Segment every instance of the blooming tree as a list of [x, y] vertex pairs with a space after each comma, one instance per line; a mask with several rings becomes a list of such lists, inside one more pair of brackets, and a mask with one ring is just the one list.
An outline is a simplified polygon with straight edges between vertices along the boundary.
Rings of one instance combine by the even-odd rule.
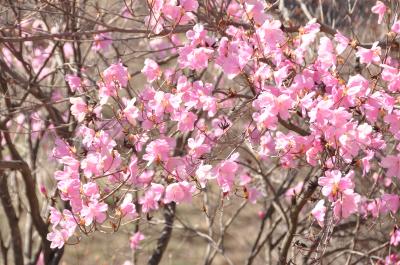
[[[160, 264], [176, 230], [183, 230], [201, 239], [204, 246], [201, 264], [246, 264], [359, 264], [365, 262], [377, 264], [400, 264], [399, 181], [400, 176], [399, 43], [400, 26], [398, 1], [344, 1], [349, 22], [335, 25], [333, 2], [308, 7], [303, 1], [221, 0], [182, 0], [114, 1], [45, 1], [8, 1], [2, 7], [5, 23], [0, 28], [1, 149], [0, 156], [0, 194], [2, 205], [1, 250], [4, 264], [58, 264], [69, 245], [78, 245], [88, 237], [101, 233], [130, 235], [124, 243], [130, 248], [125, 264], [137, 263]], [[377, 28], [365, 43], [357, 33], [367, 30], [353, 14], [363, 8]], [[228, 241], [244, 244], [233, 260]], [[294, 12], [302, 14], [295, 20]]]

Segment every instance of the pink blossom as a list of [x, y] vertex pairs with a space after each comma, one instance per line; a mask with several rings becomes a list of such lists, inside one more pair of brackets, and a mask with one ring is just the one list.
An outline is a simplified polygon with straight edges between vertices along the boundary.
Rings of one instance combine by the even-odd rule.
[[261, 27], [256, 30], [257, 37], [260, 39], [261, 43], [262, 43], [266, 46], [263, 48], [267, 50], [266, 51], [274, 50], [278, 48], [279, 44], [283, 43], [283, 42], [285, 38], [283, 31], [281, 29], [281, 22], [278, 20], [271, 20], [267, 19], [262, 25]]
[[162, 72], [159, 66], [154, 60], [147, 58], [144, 63], [145, 64], [141, 72], [144, 73], [147, 78], [148, 83], [149, 82], [153, 82], [154, 81], [161, 76]]
[[336, 46], [336, 51], [338, 55], [339, 55], [344, 52], [347, 47], [349, 46], [350, 40], [341, 33], [342, 32], [337, 31], [337, 33], [335, 35], [335, 40], [338, 44]]
[[52, 207], [48, 207], [50, 208], [50, 219], [49, 219], [51, 224], [55, 226], [59, 224], [62, 219], [62, 215], [60, 211], [59, 212], [56, 208]]
[[107, 217], [106, 213], [105, 213], [108, 209], [108, 205], [102, 202], [100, 202], [96, 200], [93, 200], [88, 203], [88, 205], [84, 205], [81, 212], [81, 215], [85, 222], [86, 227], [87, 226], [91, 225], [94, 221], [98, 223], [103, 223]]
[[398, 246], [400, 243], [400, 229], [396, 228], [395, 228], [393, 232], [391, 234], [390, 240], [390, 244], [394, 246]]
[[61, 249], [64, 245], [65, 243], [68, 239], [68, 232], [64, 230], [62, 230], [52, 229], [54, 230], [47, 235], [47, 241], [48, 239], [51, 243], [50, 247], [53, 248], [57, 248]]
[[234, 182], [235, 175], [239, 167], [237, 163], [233, 161], [229, 160], [226, 161], [221, 163], [217, 168], [217, 182], [223, 192], [228, 192], [232, 190]]
[[311, 213], [317, 221], [320, 226], [323, 227], [324, 225], [325, 216], [326, 212], [326, 208], [324, 205], [324, 200], [319, 200], [318, 202], [312, 210]]
[[348, 190], [343, 191], [341, 196], [338, 200], [334, 202], [334, 216], [339, 219], [343, 218], [347, 218], [352, 214], [358, 211], [358, 205], [360, 201], [360, 195], [359, 195], [352, 190], [350, 189], [346, 189]]
[[399, 34], [400, 34], [400, 20], [398, 20], [392, 25], [391, 30], [391, 31], [396, 33]]
[[128, 121], [131, 125], [136, 125], [137, 121], [136, 121], [139, 116], [139, 109], [134, 105], [136, 101], [136, 98], [131, 98], [133, 99], [129, 100], [125, 108], [122, 112], [124, 116]]
[[200, 183], [201, 187], [205, 187], [208, 180], [209, 179], [211, 179], [216, 178], [212, 175], [211, 168], [212, 170], [212, 166], [211, 165], [207, 165], [201, 164], [195, 172], [198, 179]]
[[73, 116], [77, 119], [78, 122], [82, 122], [85, 118], [86, 115], [88, 111], [88, 107], [86, 103], [82, 98], [78, 97], [79, 98], [70, 98], [70, 103], [72, 104], [71, 108], [71, 112]]
[[400, 199], [398, 195], [394, 194], [386, 194], [382, 195], [382, 201], [384, 206], [394, 214], [396, 214], [400, 206]]
[[140, 242], [144, 240], [145, 238], [145, 236], [140, 232], [136, 232], [130, 239], [130, 248], [133, 250], [135, 250], [139, 248], [139, 246]]
[[164, 138], [166, 139], [158, 139], [148, 144], [146, 148], [146, 153], [143, 157], [144, 160], [148, 161], [148, 165], [152, 164], [155, 161], [161, 161], [165, 162], [168, 160], [169, 156], [175, 145], [175, 141], [173, 139], [169, 138]]
[[128, 83], [129, 75], [127, 68], [120, 62], [113, 64], [105, 70], [103, 72], [104, 81], [106, 86], [109, 86], [115, 88], [113, 89], [124, 87], [126, 87]]
[[171, 119], [178, 121], [178, 130], [180, 130], [182, 132], [189, 132], [193, 130], [194, 128], [194, 124], [197, 119], [197, 115], [189, 111], [183, 111], [178, 113]]
[[386, 176], [391, 177], [400, 177], [400, 156], [398, 155], [388, 155], [382, 159], [380, 164], [381, 164], [382, 167], [387, 169]]
[[173, 183], [168, 185], [165, 191], [165, 196], [164, 203], [176, 202], [178, 204], [185, 202], [190, 203], [192, 200], [192, 195], [195, 191], [196, 189], [194, 185], [186, 181], [181, 181], [183, 182]]
[[354, 185], [350, 177], [350, 176], [355, 173], [351, 172], [346, 175], [347, 176], [342, 177], [341, 171], [337, 170], [333, 170], [331, 171], [326, 171], [325, 173], [325, 177], [320, 177], [318, 181], [318, 184], [322, 186], [322, 194], [327, 197], [332, 201], [336, 200], [339, 194], [349, 189], [353, 189]]
[[299, 195], [303, 188], [304, 183], [302, 181], [298, 183], [294, 186], [295, 187], [290, 188], [285, 192], [285, 196], [289, 198], [290, 199], [295, 196]]
[[374, 42], [371, 48], [369, 49], [364, 48], [362, 47], [358, 47], [357, 49], [356, 56], [360, 58], [360, 63], [364, 63], [368, 65], [369, 65], [372, 63], [378, 63], [380, 62], [381, 48], [377, 45], [379, 45], [379, 42]]
[[96, 34], [94, 37], [94, 42], [92, 48], [94, 50], [99, 52], [100, 51], [107, 51], [109, 47], [110, 47], [112, 43], [112, 39], [109, 33], [99, 33], [101, 34]]
[[378, 20], [378, 24], [382, 24], [380, 23], [382, 22], [385, 12], [386, 14], [387, 8], [383, 2], [379, 1], [377, 1], [375, 5], [371, 8], [372, 13], [378, 14], [379, 16]]
[[91, 182], [84, 184], [82, 188], [83, 190], [84, 195], [88, 197], [98, 199], [100, 196], [99, 192], [99, 188], [97, 184], [94, 182]]
[[206, 137], [204, 134], [200, 134], [195, 137], [197, 138], [189, 138], [188, 141], [188, 146], [190, 150], [188, 154], [196, 158], [198, 158], [202, 156], [204, 154], [210, 152], [211, 148], [210, 145], [204, 143], [206, 139]]
[[145, 213], [149, 212], [151, 210], [157, 210], [159, 206], [157, 201], [160, 201], [165, 189], [163, 185], [154, 183], [152, 183], [151, 186], [139, 200], [140, 205], [141, 203], [142, 208], [142, 212]]
[[120, 206], [121, 213], [123, 217], [127, 217], [128, 218], [133, 219], [137, 217], [136, 208], [135, 204], [131, 202], [133, 198], [132, 194], [128, 193], [125, 197]]
[[208, 66], [208, 62], [212, 55], [214, 51], [212, 49], [203, 47], [195, 48], [190, 46], [186, 46], [188, 47], [179, 48], [179, 55], [178, 62], [181, 68], [188, 68], [192, 70], [201, 70], [207, 67]]
[[78, 91], [79, 92], [83, 92], [82, 83], [82, 81], [80, 77], [79, 76], [71, 75], [66, 75], [65, 79], [70, 87], [72, 92]]

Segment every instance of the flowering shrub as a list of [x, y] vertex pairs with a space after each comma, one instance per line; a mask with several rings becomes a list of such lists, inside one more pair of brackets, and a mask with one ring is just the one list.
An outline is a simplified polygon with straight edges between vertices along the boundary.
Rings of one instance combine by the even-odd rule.
[[[227, 264], [234, 264], [224, 247], [224, 237], [231, 223], [238, 219], [243, 208], [256, 207], [260, 214], [252, 214], [250, 226], [260, 228], [239, 259], [248, 264], [263, 264], [259, 250], [270, 251], [263, 261], [275, 264], [315, 264], [326, 260], [349, 264], [369, 261], [379, 264], [400, 264], [397, 247], [400, 241], [399, 217], [400, 136], [398, 36], [400, 29], [397, 1], [378, 2], [368, 7], [375, 22], [387, 26], [383, 38], [370, 44], [361, 42], [353, 35], [338, 31], [315, 18], [297, 26], [279, 18], [278, 1], [272, 4], [259, 0], [224, 1], [170, 0], [150, 0], [144, 9], [125, 3], [120, 13], [110, 22], [133, 23], [137, 29], [98, 23], [89, 17], [81, 20], [96, 24], [93, 30], [78, 30], [67, 23], [51, 27], [39, 18], [18, 17], [16, 29], [1, 31], [0, 83], [4, 99], [1, 140], [4, 147], [1, 156], [2, 203], [10, 227], [17, 216], [7, 189], [6, 169], [19, 171], [25, 186], [32, 222], [39, 235], [41, 257], [32, 255], [33, 263], [57, 264], [66, 245], [79, 243], [85, 236], [99, 232], [120, 233], [120, 227], [135, 225], [127, 242], [136, 257], [150, 237], [141, 227], [159, 213], [163, 213], [163, 227], [153, 251], [149, 255], [148, 264], [158, 264], [163, 256], [176, 223], [205, 240], [209, 246], [203, 264], [211, 264], [218, 253]], [[115, 34], [135, 34], [146, 46], [138, 71], [132, 72], [127, 54], [136, 50], [128, 46], [124, 54], [116, 47], [121, 40]], [[55, 182], [51, 186], [39, 180], [38, 150], [50, 148], [41, 138], [55, 142], [50, 155], [58, 167], [52, 176]], [[181, 206], [198, 208], [195, 201], [202, 201], [203, 210], [196, 210], [196, 216], [207, 217], [208, 232], [190, 226], [175, 216]], [[227, 221], [222, 216], [219, 236], [213, 230], [214, 217], [230, 202], [238, 207]], [[15, 264], [23, 264], [20, 230], [11, 228]], [[29, 157], [15, 143], [26, 128], [28, 132]], [[46, 1], [48, 10], [67, 13], [67, 8]], [[84, 59], [101, 57], [107, 66], [103, 67]], [[45, 202], [37, 202], [35, 184], [41, 185], [41, 197]], [[378, 230], [375, 240], [368, 238], [369, 230]], [[49, 211], [44, 220], [38, 204]], [[217, 194], [219, 199], [209, 202], [209, 193]], [[82, 46], [86, 39], [92, 41], [85, 50]], [[114, 52], [116, 57], [103, 57]], [[303, 2], [303, 12], [309, 13]]]

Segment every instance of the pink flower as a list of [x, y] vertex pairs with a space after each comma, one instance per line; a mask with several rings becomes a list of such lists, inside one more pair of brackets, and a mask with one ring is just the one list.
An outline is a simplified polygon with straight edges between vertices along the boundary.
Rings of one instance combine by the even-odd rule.
[[326, 208], [324, 205], [324, 200], [320, 200], [315, 206], [311, 212], [311, 213], [317, 221], [320, 226], [323, 227], [324, 225], [325, 216], [326, 212]]
[[279, 44], [283, 43], [285, 36], [282, 30], [281, 29], [282, 23], [278, 20], [273, 20], [267, 19], [256, 31], [257, 36], [263, 45], [265, 45], [265, 48], [267, 52], [272, 50], [276, 50], [277, 49]]
[[157, 201], [160, 201], [165, 189], [163, 185], [154, 183], [152, 183], [151, 186], [139, 200], [140, 205], [141, 203], [142, 208], [142, 212], [145, 213], [149, 212], [151, 210], [157, 210], [159, 206]]
[[80, 77], [73, 75], [66, 75], [65, 79], [70, 87], [72, 92], [78, 91], [79, 92], [83, 92], [82, 85], [82, 81]]
[[389, 177], [400, 177], [400, 157], [398, 154], [397, 156], [393, 155], [388, 155], [382, 159], [380, 164], [381, 164], [382, 167], [387, 169], [386, 176]]
[[152, 82], [159, 78], [162, 74], [162, 72], [159, 66], [154, 60], [147, 58], [146, 59], [144, 63], [145, 64], [141, 72], [144, 73], [147, 78], [148, 83], [149, 82]]
[[394, 246], [398, 246], [400, 243], [400, 229], [397, 229], [397, 228], [391, 233], [390, 244]]
[[214, 52], [212, 49], [203, 47], [195, 48], [191, 46], [185, 46], [187, 47], [179, 48], [179, 55], [178, 62], [181, 68], [188, 68], [192, 70], [201, 70], [207, 67], [208, 67], [208, 62]]
[[141, 241], [145, 239], [145, 236], [140, 232], [136, 232], [130, 239], [130, 246], [132, 250], [135, 250], [139, 248], [139, 245]]
[[262, 194], [258, 188], [254, 187], [250, 187], [246, 186], [245, 189], [247, 193], [247, 195], [246, 195], [249, 202], [253, 204], [256, 204], [258, 199], [262, 197], [263, 194]]
[[203, 134], [198, 134], [195, 139], [191, 138], [188, 139], [188, 146], [190, 150], [189, 153], [189, 155], [193, 156], [194, 158], [198, 158], [202, 156], [204, 154], [210, 152], [211, 148], [210, 145], [204, 143], [206, 136]]
[[382, 24], [380, 23], [382, 22], [385, 12], [386, 14], [387, 8], [383, 2], [379, 1], [377, 1], [375, 5], [371, 8], [372, 13], [378, 14], [379, 15], [378, 20], [378, 24]]
[[136, 208], [134, 203], [132, 203], [132, 198], [133, 200], [132, 194], [128, 193], [125, 197], [120, 206], [121, 213], [123, 217], [125, 217], [133, 219], [137, 217]]
[[88, 107], [86, 103], [82, 98], [78, 97], [79, 98], [70, 98], [70, 103], [72, 104], [71, 108], [71, 112], [74, 117], [76, 118], [78, 122], [82, 122], [85, 118], [86, 114], [88, 111]]
[[136, 120], [139, 116], [139, 109], [134, 105], [136, 101], [136, 98], [131, 98], [133, 99], [129, 100], [127, 104], [125, 109], [122, 112], [124, 116], [128, 121], [131, 125], [136, 125]]
[[382, 195], [382, 201], [384, 206], [394, 214], [396, 214], [400, 206], [400, 199], [398, 195], [394, 194], [386, 194]]
[[352, 214], [358, 211], [358, 205], [360, 201], [360, 196], [351, 189], [346, 189], [348, 190], [343, 191], [340, 198], [336, 201], [334, 203], [334, 216], [338, 219], [347, 218]]
[[144, 160], [148, 161], [148, 165], [152, 164], [155, 161], [161, 161], [166, 162], [168, 159], [171, 152], [175, 146], [175, 141], [171, 138], [167, 138], [163, 139], [158, 139], [148, 144], [146, 148], [146, 153], [143, 157]]
[[165, 196], [164, 203], [169, 203], [173, 201], [177, 203], [178, 204], [185, 202], [190, 203], [192, 200], [192, 195], [196, 189], [194, 185], [186, 181], [181, 181], [183, 182], [175, 183], [171, 184], [167, 186], [165, 193]]
[[217, 182], [223, 192], [228, 192], [232, 190], [234, 182], [234, 178], [236, 173], [237, 172], [239, 167], [237, 163], [233, 161], [229, 160], [227, 160], [218, 165], [217, 170]]
[[336, 51], [338, 55], [339, 55], [345, 51], [345, 50], [348, 46], [350, 42], [351, 41], [340, 32], [338, 30], [336, 34], [335, 33], [335, 38], [334, 38], [337, 43], [338, 43], [336, 47]]
[[54, 226], [58, 225], [62, 219], [62, 215], [60, 211], [57, 211], [59, 210], [53, 207], [49, 207], [50, 209], [50, 217], [49, 219], [51, 224]]
[[320, 177], [318, 181], [318, 184], [323, 187], [322, 189], [322, 193], [323, 195], [328, 197], [331, 201], [335, 201], [340, 193], [344, 192], [344, 191], [349, 189], [353, 189], [354, 185], [350, 177], [350, 176], [355, 173], [351, 172], [350, 172], [344, 177], [342, 177], [341, 171], [337, 170], [333, 170], [331, 171], [326, 171], [325, 173], [325, 177]]
[[98, 185], [94, 182], [91, 182], [84, 184], [82, 188], [84, 195], [90, 198], [93, 198], [98, 199], [100, 197]]
[[180, 0], [180, 5], [184, 8], [186, 12], [194, 12], [198, 10], [199, 5], [197, 0]]
[[87, 226], [91, 225], [94, 221], [99, 223], [103, 223], [107, 217], [106, 213], [105, 213], [108, 209], [108, 205], [102, 202], [98, 202], [97, 200], [94, 200], [90, 202], [89, 201], [88, 205], [84, 205], [81, 211], [81, 215], [85, 221], [85, 225]]
[[302, 181], [298, 183], [294, 186], [295, 187], [290, 188], [285, 192], [285, 196], [289, 198], [290, 199], [295, 196], [299, 195], [303, 187], [304, 183]]
[[210, 165], [205, 165], [201, 164], [195, 172], [198, 179], [202, 188], [204, 188], [205, 187], [208, 180], [209, 179], [215, 178], [215, 176], [214, 178], [211, 172], [212, 168], [212, 166]]
[[321, 65], [322, 70], [326, 70], [332, 66], [336, 66], [336, 56], [335, 54], [334, 47], [331, 41], [328, 37], [322, 37], [320, 40], [320, 44], [318, 50], [318, 60]]
[[69, 238], [68, 233], [66, 230], [58, 230], [53, 228], [53, 231], [48, 234], [47, 235], [47, 241], [48, 239], [51, 243], [50, 247], [53, 248], [57, 248], [61, 249], [64, 245], [65, 243], [68, 239]]
[[358, 47], [358, 51], [356, 52], [356, 56], [360, 58], [360, 63], [364, 63], [368, 65], [369, 65], [373, 62], [375, 63], [379, 63], [380, 62], [381, 48], [378, 46], [379, 42], [374, 42], [371, 48], [369, 49], [364, 48], [362, 47]]
[[197, 119], [197, 115], [189, 111], [184, 111], [177, 113], [172, 119], [176, 121], [178, 121], [178, 130], [180, 130], [182, 132], [188, 132], [193, 131], [194, 127], [194, 124]]
[[112, 42], [112, 41], [111, 37], [109, 33], [99, 33], [101, 34], [96, 34], [94, 37], [94, 42], [92, 48], [93, 50], [98, 51], [107, 51], [110, 46], [111, 46]]
[[129, 75], [127, 68], [120, 62], [117, 63], [113, 64], [105, 70], [103, 71], [103, 75], [106, 86], [110, 86], [114, 88], [117, 88], [126, 87], [128, 83]]
[[392, 25], [391, 30], [392, 31], [398, 34], [400, 34], [400, 20], [398, 20]]

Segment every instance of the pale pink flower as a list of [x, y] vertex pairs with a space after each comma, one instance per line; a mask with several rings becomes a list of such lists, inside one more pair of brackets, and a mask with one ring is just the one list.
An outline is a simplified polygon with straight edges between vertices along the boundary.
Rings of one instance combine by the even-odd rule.
[[394, 246], [398, 246], [400, 243], [400, 229], [396, 228], [391, 234], [390, 240], [390, 244]]
[[323, 199], [319, 201], [318, 202], [312, 210], [311, 213], [317, 221], [320, 226], [323, 227], [324, 225], [325, 216], [326, 212], [326, 208], [324, 205], [324, 201]]
[[382, 22], [385, 12], [386, 14], [387, 8], [383, 2], [379, 1], [377, 1], [375, 5], [371, 8], [372, 13], [378, 14], [379, 15], [378, 20], [378, 24], [382, 24], [380, 23]]
[[100, 197], [99, 190], [99, 189], [98, 185], [94, 182], [89, 182], [85, 184], [84, 184], [82, 188], [84, 195], [90, 198], [94, 198], [98, 199]]
[[379, 42], [374, 42], [371, 48], [369, 49], [364, 48], [362, 47], [358, 47], [357, 49], [356, 56], [360, 58], [360, 63], [364, 63], [368, 65], [369, 65], [372, 63], [378, 63], [380, 62], [381, 48], [377, 45], [379, 45]]
[[197, 115], [192, 112], [188, 111], [184, 111], [177, 113], [172, 119], [178, 122], [178, 130], [180, 130], [182, 132], [188, 132], [193, 131], [194, 127], [194, 124], [197, 119]]
[[99, 223], [103, 223], [107, 217], [106, 213], [108, 209], [108, 205], [102, 202], [98, 202], [97, 200], [93, 200], [88, 203], [88, 205], [84, 205], [81, 211], [81, 215], [85, 222], [85, 225], [88, 226], [95, 222]]
[[60, 211], [57, 209], [53, 207], [49, 207], [50, 209], [50, 217], [49, 219], [51, 224], [54, 226], [58, 225], [62, 219], [62, 215]]
[[78, 91], [79, 92], [83, 92], [82, 83], [82, 81], [80, 77], [75, 75], [66, 75], [65, 79], [70, 87], [72, 92]]
[[382, 159], [380, 164], [381, 164], [382, 167], [387, 169], [386, 176], [389, 177], [400, 177], [400, 157], [398, 154], [397, 156], [393, 155], [388, 155]]
[[290, 199], [295, 196], [299, 195], [303, 188], [304, 183], [301, 180], [300, 182], [295, 185], [295, 186], [290, 188], [285, 192], [285, 196], [289, 198]]
[[136, 101], [136, 98], [131, 98], [133, 99], [129, 100], [127, 104], [125, 109], [122, 112], [124, 116], [128, 121], [131, 125], [136, 125], [137, 121], [136, 121], [139, 116], [139, 109], [134, 105]]
[[341, 171], [337, 170], [333, 170], [331, 171], [326, 171], [325, 173], [325, 177], [320, 177], [318, 181], [318, 184], [323, 187], [322, 190], [322, 194], [327, 197], [332, 201], [336, 200], [339, 194], [346, 190], [351, 189], [353, 189], [354, 185], [350, 177], [350, 176], [355, 173], [351, 172], [346, 175], [347, 176], [342, 177]]
[[148, 161], [148, 165], [152, 164], [155, 161], [161, 161], [165, 162], [168, 160], [169, 156], [175, 145], [175, 141], [171, 138], [167, 138], [163, 139], [158, 139], [148, 144], [146, 148], [146, 153], [143, 157], [144, 160]]
[[398, 34], [400, 34], [400, 20], [398, 20], [392, 25], [391, 30], [392, 31]]
[[399, 195], [395, 194], [386, 194], [382, 195], [382, 202], [384, 206], [394, 214], [396, 214], [400, 206], [400, 200]]
[[338, 44], [336, 46], [336, 51], [338, 55], [339, 55], [344, 52], [347, 47], [349, 46], [350, 40], [341, 33], [342, 32], [337, 31], [337, 33], [335, 35], [335, 40]]
[[204, 188], [205, 187], [208, 180], [211, 179], [215, 178], [217, 176], [213, 176], [212, 171], [211, 173], [212, 167], [211, 165], [207, 165], [201, 164], [195, 172], [198, 179], [202, 188]]
[[219, 164], [216, 170], [217, 182], [223, 192], [228, 192], [232, 190], [234, 184], [234, 180], [236, 172], [237, 172], [239, 167], [237, 163], [233, 161], [229, 160], [228, 160]]
[[152, 82], [159, 78], [162, 74], [162, 72], [158, 64], [154, 60], [147, 58], [145, 60], [143, 69], [140, 71], [145, 74], [146, 77], [148, 82]]
[[163, 185], [154, 183], [152, 183], [151, 186], [139, 200], [139, 204], [140, 203], [142, 208], [142, 212], [145, 213], [149, 212], [151, 210], [157, 210], [159, 206], [157, 201], [160, 201], [165, 189]]
[[53, 248], [57, 248], [61, 249], [64, 245], [65, 243], [68, 239], [69, 238], [68, 233], [66, 230], [58, 230], [53, 228], [53, 231], [47, 234], [47, 241], [48, 239], [51, 243], [50, 247]]
[[139, 246], [140, 242], [144, 240], [145, 238], [145, 236], [140, 232], [136, 232], [130, 239], [130, 248], [133, 250], [135, 250], [139, 248]]
[[99, 33], [101, 34], [97, 34], [94, 36], [94, 40], [93, 44], [92, 49], [99, 52], [100, 51], [107, 51], [109, 47], [110, 47], [112, 43], [112, 39], [109, 33]]
[[266, 19], [262, 26], [257, 29], [256, 33], [259, 39], [265, 46], [266, 50], [268, 51], [272, 50], [276, 50], [278, 48], [279, 44], [283, 43], [285, 36], [282, 30], [281, 29], [282, 23], [278, 20], [274, 20]]
[[351, 189], [344, 190], [341, 194], [340, 198], [336, 201], [334, 203], [334, 216], [338, 219], [347, 218], [352, 214], [358, 211], [358, 205], [360, 201], [360, 196]]
[[198, 158], [202, 156], [204, 154], [210, 152], [211, 148], [210, 145], [204, 143], [206, 137], [204, 134], [200, 134], [193, 138], [189, 138], [188, 141], [188, 146], [190, 150], [189, 153], [189, 155], [193, 156], [194, 158]]
[[109, 86], [115, 89], [117, 88], [126, 87], [128, 83], [129, 78], [129, 74], [127, 68], [120, 62], [113, 64], [105, 70], [103, 72], [104, 81], [106, 86]]
[[71, 109], [71, 114], [76, 118], [78, 122], [82, 122], [85, 118], [86, 115], [88, 111], [88, 107], [86, 103], [82, 98], [78, 97], [79, 98], [70, 98], [70, 103], [72, 104]]
[[121, 213], [123, 217], [125, 217], [133, 219], [137, 217], [136, 208], [135, 204], [131, 202], [133, 198], [132, 194], [128, 193], [125, 197], [120, 206]]
[[192, 201], [192, 195], [195, 191], [196, 189], [194, 185], [186, 181], [181, 181], [183, 182], [173, 183], [167, 186], [165, 193], [164, 203], [176, 202], [178, 204], [186, 202], [189, 203]]

